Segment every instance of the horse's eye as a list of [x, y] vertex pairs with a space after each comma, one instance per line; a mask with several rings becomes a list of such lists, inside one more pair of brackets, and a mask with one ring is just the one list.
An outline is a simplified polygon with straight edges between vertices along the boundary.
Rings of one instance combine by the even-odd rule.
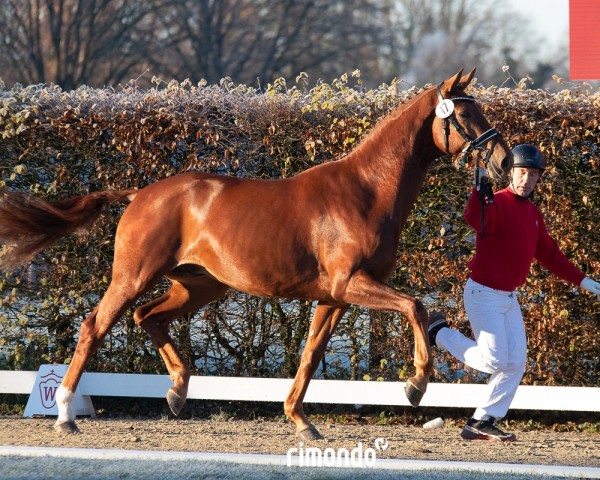
[[467, 111], [463, 111], [459, 113], [459, 116], [464, 119], [467, 119], [471, 117], [471, 114]]

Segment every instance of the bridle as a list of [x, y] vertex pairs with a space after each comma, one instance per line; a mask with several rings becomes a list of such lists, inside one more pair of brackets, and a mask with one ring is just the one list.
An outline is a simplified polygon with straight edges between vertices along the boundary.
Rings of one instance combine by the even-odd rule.
[[[445, 138], [445, 151], [449, 154], [449, 147], [450, 125], [452, 125], [459, 135], [465, 140], [466, 144], [462, 151], [462, 156], [459, 163], [464, 165], [474, 150], [484, 150], [483, 161], [486, 170], [493, 151], [500, 135], [496, 129], [491, 128], [474, 139], [470, 136], [458, 122], [454, 110], [454, 102], [459, 101], [468, 101], [473, 102], [476, 100], [471, 96], [462, 96], [445, 99], [441, 92], [442, 81], [437, 87], [438, 104], [435, 111], [436, 115], [442, 119], [443, 123]], [[475, 182], [482, 206], [481, 211], [481, 219], [482, 237], [485, 237], [485, 207], [489, 204], [493, 202], [493, 191], [490, 184], [482, 181], [479, 177], [479, 166], [477, 160], [475, 163]], [[486, 148], [485, 143], [494, 138], [491, 148]], [[497, 168], [492, 162], [492, 167], [497, 172]]]
[[[463, 165], [474, 150], [484, 150], [483, 163], [486, 169], [497, 141], [497, 139], [489, 149], [484, 145], [491, 139], [495, 137], [501, 137], [497, 129], [491, 128], [474, 139], [470, 136], [458, 122], [454, 110], [454, 102], [459, 101], [468, 101], [473, 102], [476, 100], [471, 96], [462, 96], [445, 99], [441, 92], [441, 85], [445, 82], [441, 82], [437, 87], [437, 94], [439, 102], [436, 108], [436, 115], [442, 119], [444, 127], [445, 139], [445, 151], [449, 154], [449, 147], [450, 125], [452, 125], [459, 135], [465, 140], [466, 144], [462, 151], [462, 156], [459, 162]], [[492, 168], [502, 176], [502, 172], [498, 172], [497, 168], [492, 163]]]

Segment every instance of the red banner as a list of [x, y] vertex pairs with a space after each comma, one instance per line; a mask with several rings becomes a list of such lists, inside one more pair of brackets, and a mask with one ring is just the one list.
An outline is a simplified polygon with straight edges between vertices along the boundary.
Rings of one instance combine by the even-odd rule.
[[570, 48], [570, 80], [600, 80], [600, 0], [569, 0]]

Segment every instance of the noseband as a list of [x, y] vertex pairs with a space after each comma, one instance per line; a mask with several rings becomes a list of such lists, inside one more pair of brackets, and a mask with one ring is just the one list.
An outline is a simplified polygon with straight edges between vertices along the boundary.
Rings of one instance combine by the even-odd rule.
[[[488, 164], [496, 142], [489, 148], [484, 146], [490, 139], [501, 136], [496, 129], [491, 128], [474, 139], [470, 136], [458, 122], [454, 110], [454, 102], [459, 101], [466, 101], [475, 102], [474, 97], [470, 96], [454, 97], [450, 99], [444, 99], [441, 90], [442, 81], [437, 87], [437, 94], [439, 102], [436, 111], [436, 115], [442, 119], [444, 123], [445, 143], [446, 153], [450, 153], [449, 148], [450, 123], [465, 141], [466, 145], [462, 152], [462, 156], [459, 162], [463, 165], [474, 150], [481, 150], [485, 152], [483, 162], [486, 169], [488, 168]], [[492, 163], [492, 168], [497, 171], [496, 167]]]

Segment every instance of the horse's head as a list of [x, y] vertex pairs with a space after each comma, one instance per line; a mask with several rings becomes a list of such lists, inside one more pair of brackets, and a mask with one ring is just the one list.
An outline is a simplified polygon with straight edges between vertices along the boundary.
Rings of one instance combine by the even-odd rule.
[[484, 115], [481, 106], [477, 104], [474, 98], [465, 94], [465, 89], [471, 82], [475, 73], [475, 68], [468, 75], [462, 76], [462, 68], [456, 75], [438, 85], [436, 93], [438, 102], [435, 111], [436, 116], [433, 123], [433, 137], [437, 148], [443, 152], [451, 154], [455, 154], [462, 151], [466, 157], [475, 152], [482, 153], [481, 158], [475, 161], [482, 161], [491, 177], [498, 179], [509, 172], [513, 162], [511, 151], [499, 133], [491, 127]]

